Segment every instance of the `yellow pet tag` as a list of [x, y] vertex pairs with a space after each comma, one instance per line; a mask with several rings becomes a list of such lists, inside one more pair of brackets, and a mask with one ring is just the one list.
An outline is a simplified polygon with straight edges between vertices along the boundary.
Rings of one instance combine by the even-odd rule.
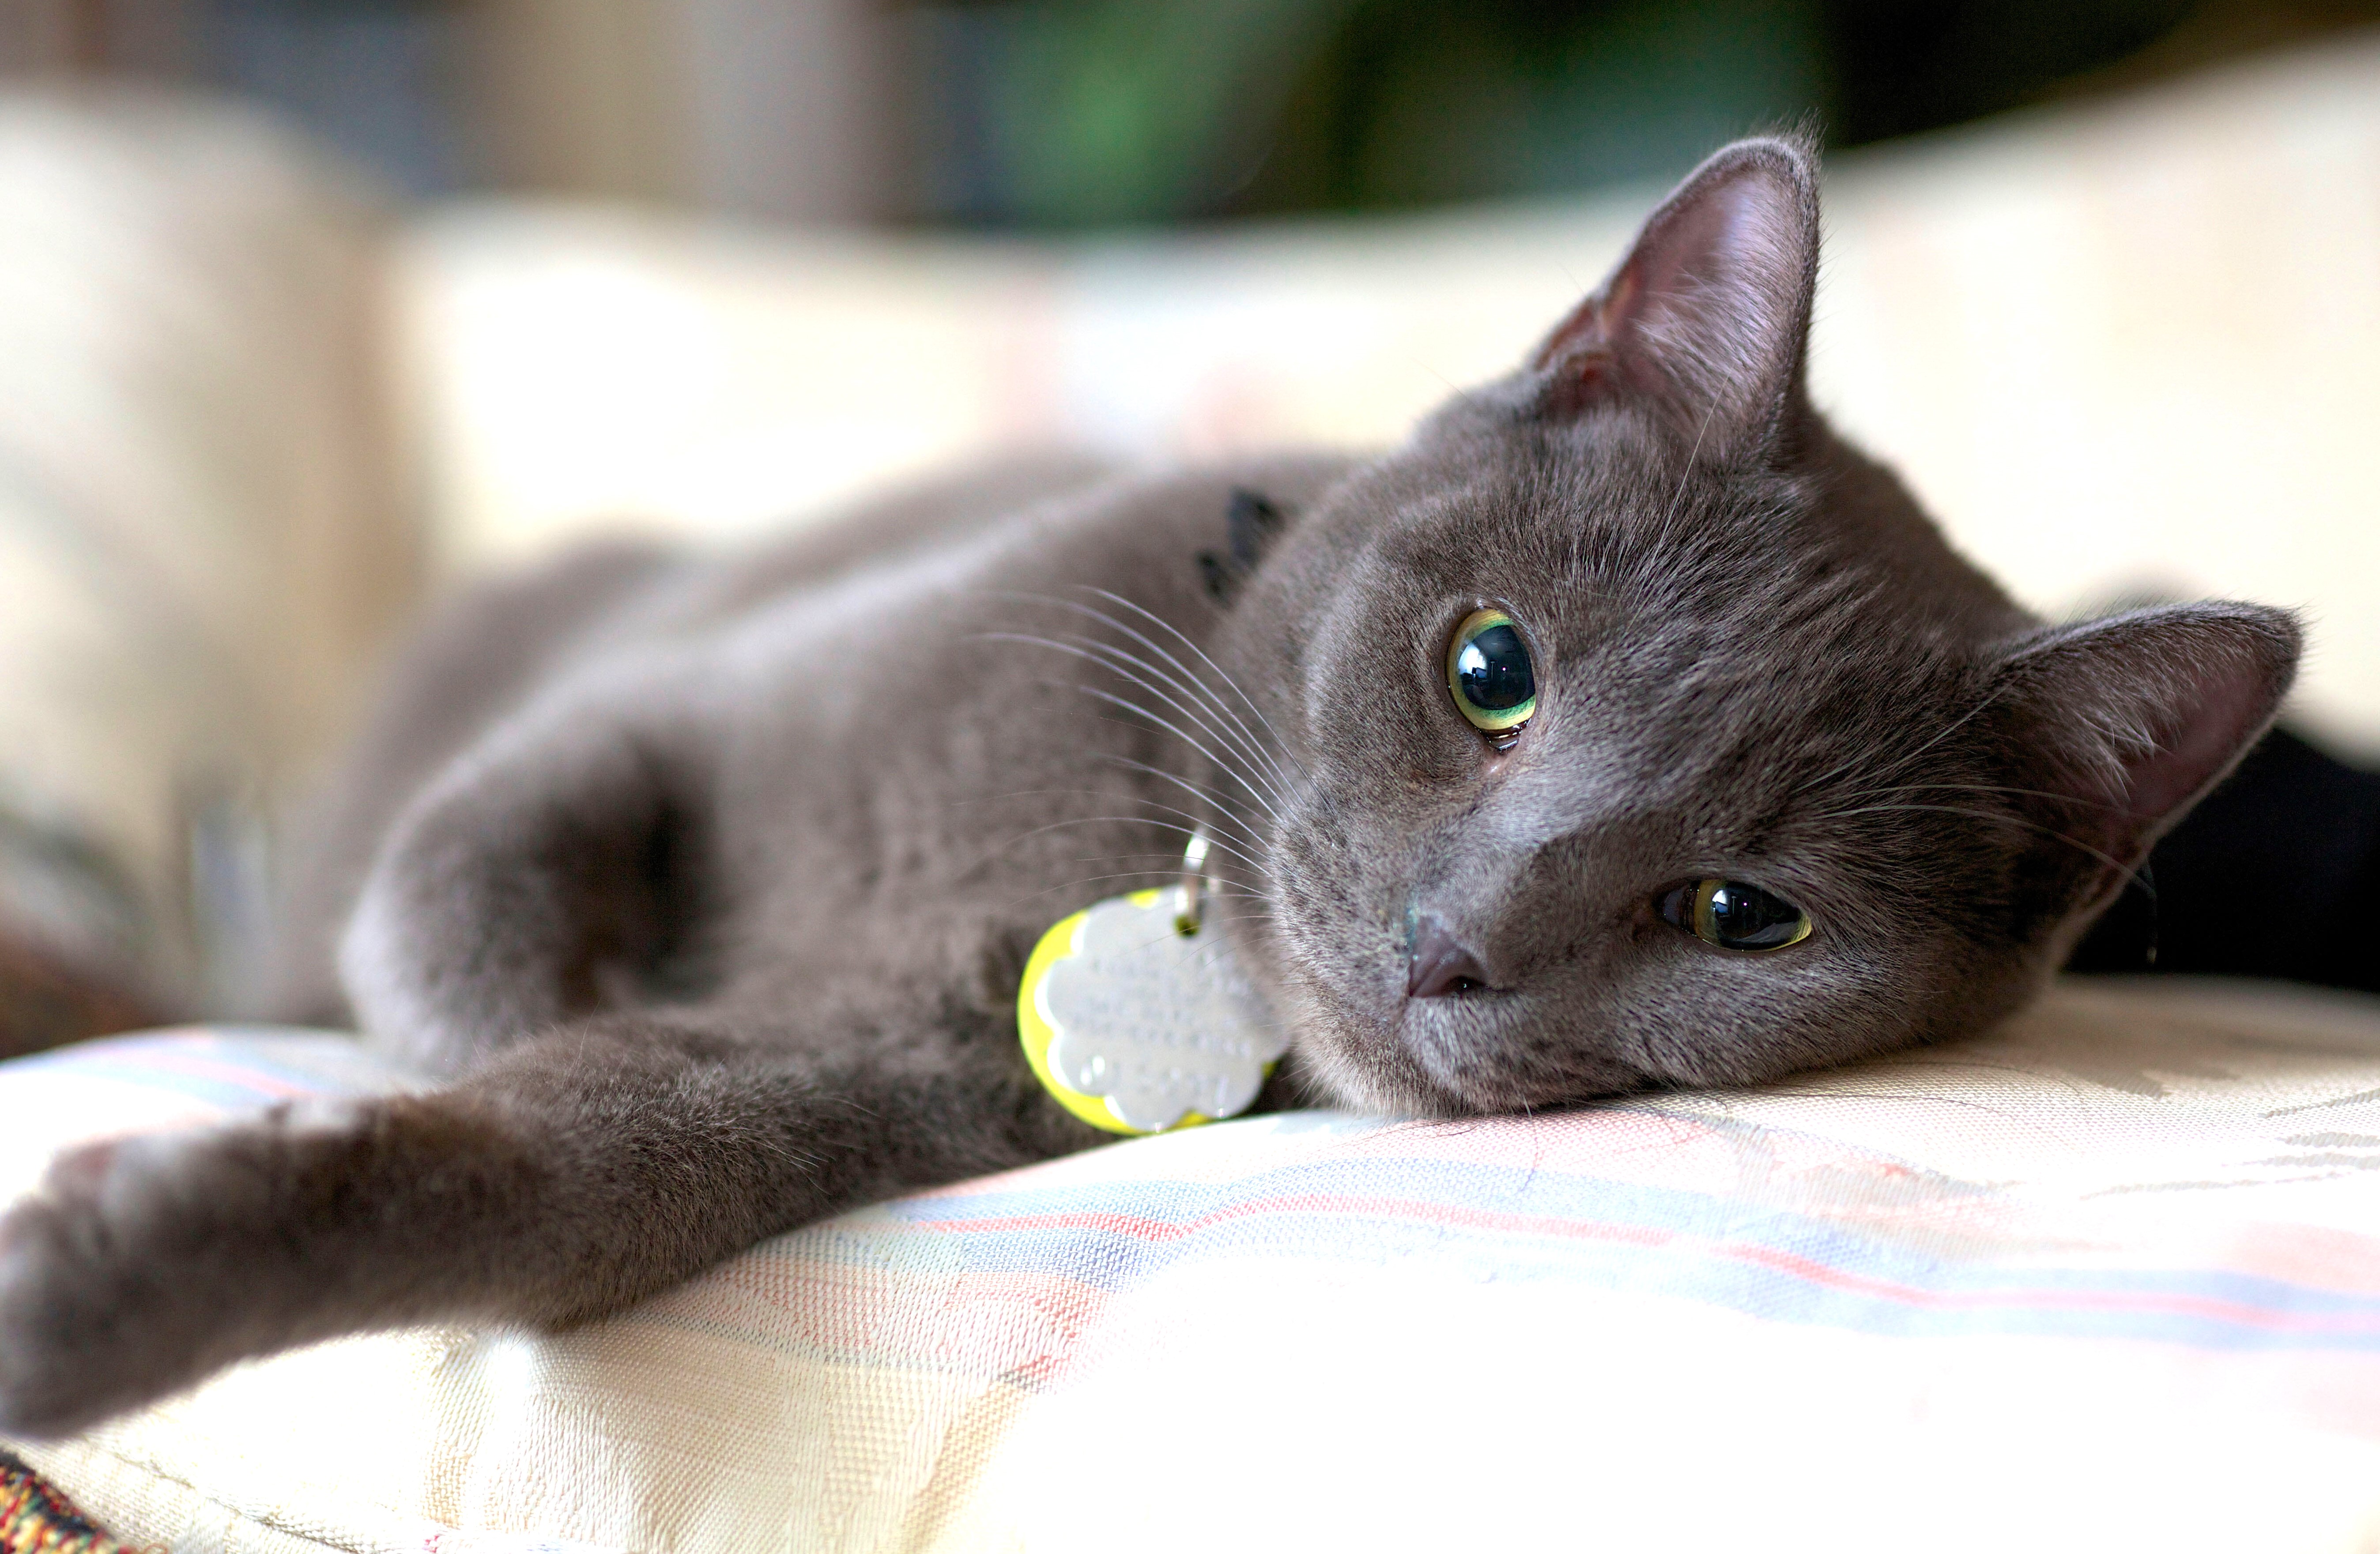
[[1019, 992], [1018, 1023], [1025, 1053], [1040, 1081], [1074, 1115], [1120, 1135], [1154, 1133], [1235, 1115], [1249, 1107], [1287, 1043], [1253, 1017], [1257, 1005], [1219, 933], [1198, 931], [1196, 904], [1184, 887], [1111, 897], [1059, 922], [1043, 936], [1028, 962]]

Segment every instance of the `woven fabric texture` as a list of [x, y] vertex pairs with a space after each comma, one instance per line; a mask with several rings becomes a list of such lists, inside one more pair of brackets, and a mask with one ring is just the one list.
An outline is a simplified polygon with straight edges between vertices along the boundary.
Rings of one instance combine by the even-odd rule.
[[[2356, 1551], [2380, 1537], [2380, 1003], [2241, 986], [2071, 984], [2000, 1034], [1752, 1090], [1633, 1098], [1536, 1119], [1425, 1124], [1294, 1112], [1135, 1141], [897, 1201], [777, 1239], [619, 1318], [561, 1333], [424, 1329], [346, 1341], [234, 1370], [189, 1395], [67, 1444], [15, 1447], [122, 1538], [190, 1550], [650, 1551], [1519, 1548]], [[67, 1136], [209, 1122], [276, 1099], [392, 1083], [346, 1040], [322, 1035], [216, 1029], [108, 1041], [0, 1067], [0, 1193], [22, 1189]]]

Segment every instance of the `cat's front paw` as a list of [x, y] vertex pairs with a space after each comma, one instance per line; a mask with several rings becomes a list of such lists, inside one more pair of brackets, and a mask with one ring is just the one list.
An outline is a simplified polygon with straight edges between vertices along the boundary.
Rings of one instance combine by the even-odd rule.
[[68, 1434], [140, 1399], [115, 1371], [122, 1366], [121, 1323], [136, 1304], [124, 1301], [122, 1270], [108, 1254], [113, 1236], [96, 1200], [119, 1147], [113, 1142], [75, 1150], [55, 1160], [41, 1189], [0, 1219], [0, 1432], [40, 1439]]
[[270, 1258], [254, 1256], [261, 1164], [236, 1129], [122, 1139], [70, 1150], [55, 1160], [39, 1190], [0, 1218], [0, 1433], [40, 1439], [61, 1437], [188, 1386], [223, 1363], [254, 1348], [256, 1319], [269, 1310]]

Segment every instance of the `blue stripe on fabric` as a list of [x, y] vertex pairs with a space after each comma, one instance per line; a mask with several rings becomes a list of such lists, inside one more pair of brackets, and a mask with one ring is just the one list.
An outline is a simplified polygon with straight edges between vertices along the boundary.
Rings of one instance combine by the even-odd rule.
[[[2023, 1266], [1932, 1253], [1825, 1220], [1742, 1199], [1546, 1171], [1377, 1158], [1299, 1164], [1212, 1186], [1175, 1182], [1100, 1183], [898, 1202], [886, 1208], [906, 1222], [941, 1221], [972, 1269], [1081, 1277], [1105, 1288], [1128, 1288], [1179, 1262], [1247, 1254], [1357, 1265], [1429, 1260], [1486, 1276], [1694, 1300], [1765, 1319], [1912, 1337], [1977, 1333], [2153, 1340], [2212, 1349], [2301, 1348], [2380, 1352], [2380, 1299], [2218, 1269], [2118, 1269]], [[1199, 1224], [1239, 1207], [1304, 1196], [1408, 1199], [1453, 1211], [1504, 1213], [1616, 1227], [1668, 1238], [1655, 1244], [1342, 1210], [1276, 1207]], [[1827, 1282], [1823, 1276], [1726, 1255], [1729, 1247], [1761, 1249], [1819, 1265], [1826, 1272], [1911, 1290], [1925, 1297], [2015, 1299], [2020, 1305], [1936, 1306]], [[1002, 1227], [989, 1222], [1019, 1217], [1106, 1214], [1190, 1229], [1177, 1239], [1154, 1240], [1099, 1226]], [[2331, 1329], [2260, 1325], [2257, 1316], [2335, 1320]], [[2173, 1301], [2230, 1303], [2241, 1313], [2157, 1309]]]

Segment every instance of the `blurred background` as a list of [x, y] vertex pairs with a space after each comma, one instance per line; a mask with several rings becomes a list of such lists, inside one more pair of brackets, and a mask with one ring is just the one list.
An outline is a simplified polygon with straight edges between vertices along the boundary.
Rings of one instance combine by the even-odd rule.
[[2346, 753], [2380, 754], [2380, 491], [2366, 459], [2380, 416], [2380, 0], [0, 0], [0, 1053], [58, 1031], [251, 1003], [276, 851], [400, 633], [443, 591], [592, 534], [631, 530], [725, 545], [991, 448], [1067, 443], [1158, 459], [1292, 441], [1385, 443], [1447, 390], [1501, 371], [1597, 278], [1669, 182], [1730, 137], [1781, 124], [1812, 126], [1829, 147], [1828, 255], [1813, 348], [1814, 392], [1847, 431], [1901, 469], [1961, 546], [2051, 615], [2140, 591], [2249, 596], [2307, 610], [2314, 646], [2292, 718]]
[[0, 67], [20, 74], [200, 82], [270, 104], [410, 196], [495, 189], [647, 200], [776, 219], [1044, 232], [1292, 212], [1381, 211], [1672, 176], [1745, 127], [1815, 117], [1830, 147], [1850, 147], [1951, 126], [2022, 105], [2083, 99], [2380, 19], [2377, 0], [9, 0], [0, 30]]

